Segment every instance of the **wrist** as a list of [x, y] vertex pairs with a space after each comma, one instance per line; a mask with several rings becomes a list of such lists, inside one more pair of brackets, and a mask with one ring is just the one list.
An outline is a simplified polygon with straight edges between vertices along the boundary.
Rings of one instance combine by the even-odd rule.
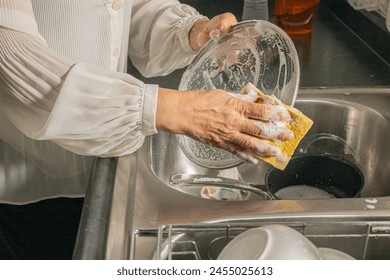
[[156, 118], [156, 126], [157, 130], [171, 132], [175, 133], [179, 133], [180, 131], [178, 127], [178, 120], [180, 117], [178, 114], [178, 109], [180, 104], [179, 99], [180, 92], [175, 90], [167, 89], [163, 88], [159, 88], [157, 103]]

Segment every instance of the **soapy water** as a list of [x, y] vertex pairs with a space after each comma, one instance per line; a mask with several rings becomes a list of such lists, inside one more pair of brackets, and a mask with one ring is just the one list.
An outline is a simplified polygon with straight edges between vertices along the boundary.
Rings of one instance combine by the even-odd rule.
[[336, 196], [327, 192], [327, 191], [323, 190], [319, 188], [305, 185], [295, 185], [293, 186], [289, 186], [281, 189], [276, 192], [275, 193], [275, 194], [278, 198], [286, 200], [291, 199], [301, 200], [302, 199], [327, 199], [336, 198]]
[[378, 202], [377, 199], [374, 198], [370, 199], [372, 198], [369, 198], [365, 199], [366, 202], [372, 204], [374, 204]]
[[373, 198], [374, 199], [365, 199], [365, 202], [368, 203], [370, 203], [366, 205], [366, 209], [368, 209], [372, 210], [376, 208], [374, 204], [376, 204], [378, 202], [377, 199]]

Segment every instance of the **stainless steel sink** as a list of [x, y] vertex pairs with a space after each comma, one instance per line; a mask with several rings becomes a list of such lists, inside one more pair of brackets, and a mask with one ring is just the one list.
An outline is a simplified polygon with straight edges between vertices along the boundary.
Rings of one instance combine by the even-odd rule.
[[[303, 153], [329, 153], [346, 158], [357, 164], [363, 172], [365, 180], [365, 186], [361, 194], [362, 197], [373, 197], [390, 195], [390, 149], [386, 148], [390, 140], [390, 121], [389, 117], [390, 99], [390, 92], [372, 91], [353, 89], [335, 89], [331, 90], [317, 89], [302, 91], [299, 95], [295, 106], [314, 120], [314, 125], [296, 150], [296, 154]], [[170, 179], [172, 175], [181, 174], [193, 174], [216, 175], [219, 170], [203, 168], [194, 163], [185, 156], [178, 145], [175, 134], [161, 133], [151, 138], [150, 145], [149, 164], [154, 175], [165, 185], [194, 196], [200, 196], [200, 186], [177, 187], [171, 184]], [[267, 164], [261, 163], [256, 166], [248, 164], [243, 164], [237, 167], [244, 181], [249, 182], [264, 183], [265, 172], [270, 168]], [[258, 199], [262, 199], [262, 196], [254, 196]]]
[[[83, 237], [80, 248], [89, 254], [76, 254], [75, 258], [135, 259], [168, 258], [167, 250], [169, 242], [173, 242], [175, 258], [209, 258], [210, 247], [215, 250], [215, 238], [233, 236], [245, 228], [271, 223], [287, 224], [304, 233], [317, 245], [341, 250], [358, 259], [389, 259], [389, 233], [390, 213], [389, 148], [385, 144], [389, 143], [390, 93], [388, 74], [389, 64], [378, 48], [366, 40], [372, 33], [379, 34], [375, 24], [367, 25], [365, 17], [349, 9], [347, 4], [340, 9], [339, 1], [322, 1], [323, 6], [319, 9], [316, 30], [308, 43], [296, 38], [295, 43], [301, 59], [301, 87], [312, 87], [322, 85], [327, 87], [350, 86], [354, 88], [309, 88], [300, 90], [296, 106], [315, 120], [315, 125], [301, 143], [296, 153], [324, 151], [343, 154], [350, 159], [357, 161], [364, 173], [366, 182], [361, 197], [344, 199], [300, 200], [270, 201], [251, 195], [249, 200], [236, 202], [207, 200], [199, 197], [199, 188], [179, 190], [169, 184], [170, 176], [178, 173], [217, 174], [217, 170], [208, 170], [195, 165], [182, 154], [176, 143], [175, 136], [163, 133], [146, 140], [142, 148], [135, 154], [119, 158], [111, 169], [105, 158], [98, 160], [95, 174], [97, 183], [92, 183], [88, 192], [84, 209], [88, 210], [83, 215], [86, 226], [80, 225], [79, 235]], [[167, 77], [145, 79], [133, 67], [129, 67], [131, 74], [148, 83], [176, 89], [183, 72], [176, 71]], [[262, 183], [268, 165], [263, 164], [256, 167], [246, 164], [237, 167], [245, 181]], [[197, 5], [201, 12], [210, 17], [216, 15], [216, 5]], [[107, 182], [105, 173], [116, 175], [111, 182]], [[232, 7], [237, 16], [241, 12]], [[110, 193], [102, 196], [102, 191]], [[214, 252], [214, 257], [221, 248]], [[388, 88], [371, 88], [381, 86]], [[233, 229], [228, 226], [239, 226]], [[209, 228], [215, 231], [210, 234]], [[90, 249], [95, 247], [99, 252]]]
[[[216, 175], [217, 171], [200, 167], [193, 163], [181, 152], [174, 135], [166, 133], [161, 133], [148, 139], [138, 153], [136, 181], [129, 180], [127, 157], [121, 158], [118, 163], [117, 169], [124, 172], [117, 172], [112, 192], [113, 201], [109, 215], [104, 252], [104, 259], [121, 259], [125, 258], [138, 259], [169, 258], [166, 248], [184, 247], [185, 257], [180, 252], [181, 258], [209, 258], [210, 243], [215, 239], [226, 235], [226, 227], [237, 226], [240, 230], [269, 223], [280, 223], [290, 225], [307, 235], [318, 246], [334, 248], [345, 252], [358, 259], [390, 259], [389, 253], [383, 248], [389, 247], [390, 211], [390, 179], [389, 174], [390, 154], [386, 144], [390, 141], [390, 89], [380, 88], [375, 89], [357, 88], [328, 88], [324, 89], [300, 89], [296, 106], [312, 118], [315, 124], [297, 150], [298, 153], [323, 152], [341, 153], [358, 164], [364, 173], [366, 181], [362, 195], [356, 198], [304, 200], [265, 200], [252, 194], [250, 199], [242, 201], [219, 201], [206, 199], [199, 197], [199, 188], [179, 189], [169, 184], [172, 174], [190, 173]], [[244, 164], [238, 167], [244, 181], [262, 182], [267, 169], [266, 165], [255, 166]], [[205, 232], [203, 227], [209, 228], [217, 227], [218, 231]], [[238, 233], [238, 228], [230, 232], [229, 239]], [[174, 245], [169, 247], [167, 242], [171, 242], [166, 237], [173, 237]], [[127, 196], [129, 203], [117, 203], [125, 200]]]
[[298, 148], [298, 152], [322, 152], [340, 155], [355, 162], [363, 172], [365, 180], [365, 186], [361, 194], [362, 197], [390, 196], [390, 151], [387, 147], [390, 140], [390, 113], [388, 109], [390, 105], [390, 94], [360, 91], [356, 89], [351, 91], [337, 89], [332, 92], [306, 94], [297, 102], [296, 107], [312, 118], [315, 123]]

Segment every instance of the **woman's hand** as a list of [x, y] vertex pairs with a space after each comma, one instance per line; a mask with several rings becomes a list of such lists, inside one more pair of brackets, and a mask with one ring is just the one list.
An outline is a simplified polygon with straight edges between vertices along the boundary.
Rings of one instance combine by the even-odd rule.
[[216, 38], [229, 31], [232, 25], [236, 25], [237, 21], [235, 17], [232, 13], [223, 13], [212, 18], [211, 20], [207, 19], [200, 19], [195, 22], [189, 34], [189, 38], [190, 44], [193, 50], [197, 51], [211, 38]]
[[282, 105], [273, 105], [261, 104], [245, 101], [231, 96], [222, 90], [177, 91], [160, 88], [159, 92], [156, 122], [156, 129], [180, 134], [184, 134], [204, 143], [227, 150], [249, 162], [256, 163], [257, 159], [253, 155], [279, 156], [281, 152], [277, 147], [270, 144], [262, 139], [266, 138], [284, 141], [285, 140], [290, 140], [294, 138], [293, 132], [279, 125], [275, 125], [269, 121], [286, 122], [291, 120], [289, 113]]

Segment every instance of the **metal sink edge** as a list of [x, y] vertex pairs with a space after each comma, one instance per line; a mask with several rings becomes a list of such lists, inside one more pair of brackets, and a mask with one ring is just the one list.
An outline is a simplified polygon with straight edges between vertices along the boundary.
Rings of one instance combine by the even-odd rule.
[[[161, 225], [166, 224], [199, 223], [205, 222], [212, 223], [258, 220], [289, 219], [295, 220], [304, 219], [341, 219], [345, 218], [352, 219], [375, 219], [390, 220], [390, 196], [378, 197], [320, 200], [250, 201], [242, 201], [232, 202], [207, 200], [186, 194], [165, 186], [153, 173], [148, 162], [148, 155], [150, 147], [150, 142], [147, 138], [141, 149], [134, 155], [119, 158], [116, 167], [115, 179], [111, 186], [106, 186], [112, 189], [112, 195], [108, 197], [109, 201], [106, 228], [102, 233], [105, 241], [97, 246], [104, 246], [104, 259], [128, 259], [130, 252], [130, 241], [131, 233], [141, 228], [157, 228]], [[390, 88], [381, 88], [307, 88], [301, 89], [298, 98], [310, 98], [319, 94], [328, 93], [330, 97], [341, 92], [358, 94], [370, 92], [374, 94], [385, 94], [390, 96]], [[389, 113], [386, 118], [390, 119]], [[80, 233], [84, 229], [80, 228]]]

